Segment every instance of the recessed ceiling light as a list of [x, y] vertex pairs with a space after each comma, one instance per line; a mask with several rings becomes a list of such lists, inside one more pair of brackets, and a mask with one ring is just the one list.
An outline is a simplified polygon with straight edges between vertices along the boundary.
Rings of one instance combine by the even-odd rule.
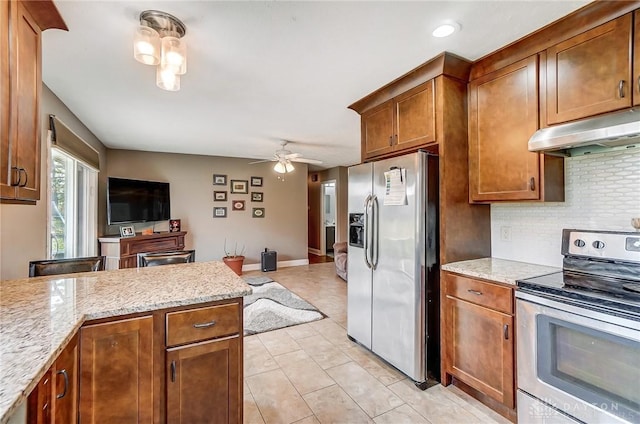
[[448, 21], [443, 23], [433, 30], [432, 35], [439, 38], [446, 37], [454, 33], [455, 32], [460, 30], [460, 25], [456, 22]]

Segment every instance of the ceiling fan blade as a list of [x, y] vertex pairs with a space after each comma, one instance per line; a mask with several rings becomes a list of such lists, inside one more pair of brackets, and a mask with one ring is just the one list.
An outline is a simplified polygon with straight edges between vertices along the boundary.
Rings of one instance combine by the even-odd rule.
[[273, 159], [266, 159], [264, 160], [260, 160], [251, 162], [248, 164], [256, 164], [260, 163], [269, 162], [276, 161]]
[[313, 159], [297, 158], [293, 158], [289, 161], [296, 162], [312, 164], [322, 164], [322, 161]]
[[291, 153], [284, 155], [285, 158], [291, 160], [298, 158], [303, 155], [299, 154], [301, 153]]

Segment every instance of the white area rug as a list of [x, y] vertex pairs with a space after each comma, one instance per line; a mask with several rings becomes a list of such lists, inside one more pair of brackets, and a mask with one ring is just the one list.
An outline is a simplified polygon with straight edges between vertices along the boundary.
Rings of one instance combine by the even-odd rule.
[[268, 277], [243, 277], [247, 284], [251, 285], [253, 290], [252, 294], [244, 297], [244, 335], [250, 335], [322, 319], [324, 316], [317, 308]]

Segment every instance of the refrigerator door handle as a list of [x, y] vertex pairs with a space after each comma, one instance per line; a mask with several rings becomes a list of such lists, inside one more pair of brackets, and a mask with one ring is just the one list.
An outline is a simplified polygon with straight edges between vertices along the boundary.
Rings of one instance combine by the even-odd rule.
[[375, 270], [378, 264], [379, 244], [379, 205], [377, 196], [374, 194], [371, 200], [372, 206], [372, 228], [371, 235], [372, 233], [371, 248], [371, 259], [372, 269]]
[[367, 267], [371, 270], [372, 266], [369, 257], [370, 242], [369, 237], [370, 228], [369, 221], [369, 210], [371, 203], [372, 196], [368, 195], [365, 199], [364, 204], [364, 260]]

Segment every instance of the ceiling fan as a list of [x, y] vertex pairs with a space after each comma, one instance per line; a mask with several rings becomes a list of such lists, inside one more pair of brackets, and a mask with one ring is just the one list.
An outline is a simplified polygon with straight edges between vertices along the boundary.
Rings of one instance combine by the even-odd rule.
[[262, 163], [271, 161], [276, 163], [273, 169], [278, 173], [285, 174], [293, 171], [295, 168], [291, 162], [295, 162], [313, 164], [321, 164], [323, 161], [303, 158], [300, 153], [293, 153], [285, 148], [289, 142], [284, 140], [281, 144], [281, 148], [275, 151], [273, 158], [249, 162], [252, 164]]

